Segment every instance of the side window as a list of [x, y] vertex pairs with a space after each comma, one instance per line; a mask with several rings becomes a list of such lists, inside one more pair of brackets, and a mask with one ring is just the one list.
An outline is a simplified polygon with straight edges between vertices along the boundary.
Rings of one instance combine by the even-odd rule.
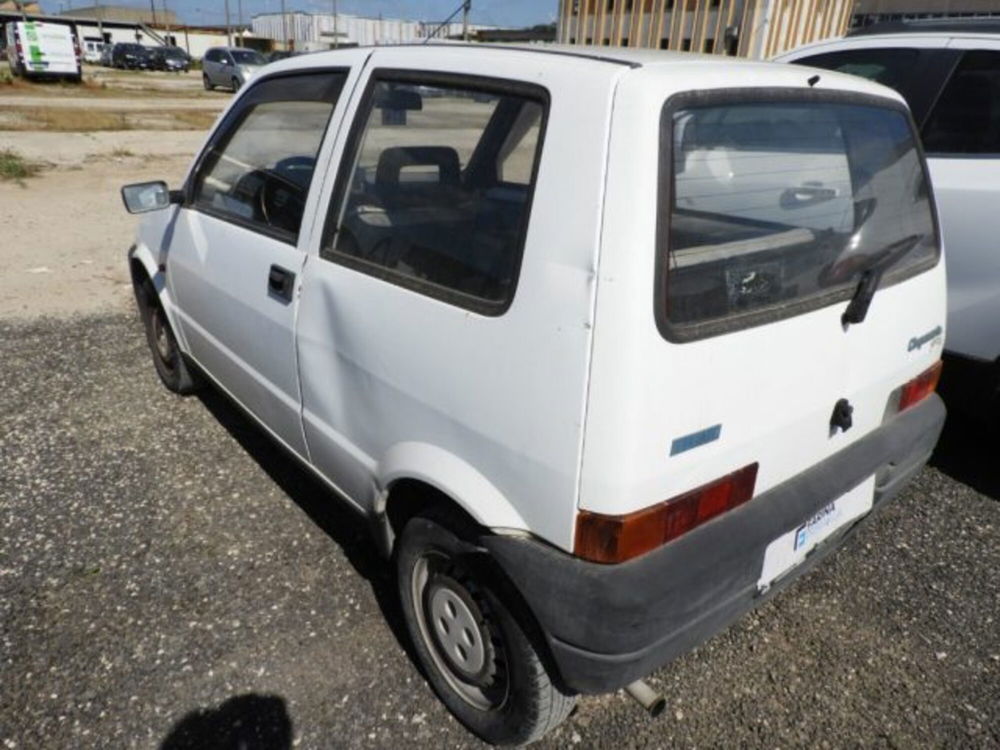
[[1000, 52], [977, 50], [966, 53], [942, 92], [923, 129], [923, 139], [926, 150], [933, 154], [987, 154], [1000, 155]]
[[517, 279], [543, 132], [547, 95], [543, 89], [531, 86], [427, 81], [376, 78], [367, 95], [352, 137], [353, 148], [345, 158], [326, 225], [322, 256], [454, 304], [489, 314], [501, 314], [511, 302]]
[[242, 99], [239, 108], [231, 113], [204, 153], [193, 183], [191, 205], [205, 213], [255, 229], [289, 242], [296, 242], [321, 140], [345, 78], [341, 72], [271, 78], [255, 85]]
[[209, 49], [206, 53], [204, 57], [205, 61], [211, 62], [215, 62], [216, 58], [214, 49]]

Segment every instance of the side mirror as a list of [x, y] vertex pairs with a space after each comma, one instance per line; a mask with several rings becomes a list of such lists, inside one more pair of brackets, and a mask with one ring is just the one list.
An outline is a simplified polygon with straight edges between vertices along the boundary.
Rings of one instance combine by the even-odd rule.
[[164, 181], [153, 181], [122, 186], [121, 193], [124, 204], [129, 213], [136, 214], [157, 210], [165, 207], [172, 203], [180, 203], [182, 196], [182, 191], [170, 191]]

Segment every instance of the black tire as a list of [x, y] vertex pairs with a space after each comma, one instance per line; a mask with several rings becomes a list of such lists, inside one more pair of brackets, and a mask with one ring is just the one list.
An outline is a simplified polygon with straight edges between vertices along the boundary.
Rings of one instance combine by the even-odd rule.
[[241, 85], [239, 81], [236, 77], [232, 77], [231, 84], [233, 93], [239, 92]]
[[203, 86], [206, 91], [210, 91], [214, 89], [214, 87], [211, 83], [209, 77], [203, 73]]
[[447, 527], [460, 527], [438, 512], [412, 517], [401, 534], [396, 551], [398, 589], [409, 635], [426, 677], [443, 703], [461, 723], [484, 741], [499, 745], [520, 745], [534, 742], [560, 724], [574, 708], [576, 696], [562, 689], [552, 677], [529, 614], [519, 612], [511, 594], [484, 556]]
[[167, 389], [182, 396], [195, 392], [202, 386], [202, 382], [196, 371], [188, 364], [181, 352], [171, 327], [150, 281], [146, 280], [134, 287], [138, 307], [152, 356], [155, 370]]

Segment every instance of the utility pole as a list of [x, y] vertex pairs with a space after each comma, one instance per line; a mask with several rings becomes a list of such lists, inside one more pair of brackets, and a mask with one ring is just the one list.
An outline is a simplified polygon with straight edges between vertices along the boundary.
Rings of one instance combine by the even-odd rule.
[[336, 50], [339, 46], [339, 39], [338, 35], [339, 31], [338, 26], [338, 5], [337, 0], [332, 0], [333, 20], [333, 46]]
[[172, 46], [170, 35], [170, 17], [167, 5], [167, 0], [163, 0], [163, 7], [164, 21], [166, 32], [166, 40], [168, 46]]
[[95, 0], [96, 7], [97, 11], [97, 17], [99, 33], [101, 37], [102, 43], [106, 43], [103, 30], [103, 12], [100, 0]]
[[232, 46], [232, 32], [230, 22], [229, 0], [225, 0], [224, 5], [225, 17], [225, 21], [227, 40], [227, 46]]
[[242, 8], [242, 0], [238, 0], [238, 24], [240, 44], [238, 46], [243, 47], [243, 42], [244, 30]]
[[463, 41], [468, 42], [469, 40], [468, 22], [471, 5], [471, 0], [465, 0], [463, 7]]
[[283, 41], [283, 48], [288, 49], [288, 40], [287, 21], [285, 5], [285, 0], [281, 0], [282, 31]]
[[155, 0], [150, 0], [151, 14], [152, 18], [151, 25], [155, 26], [157, 22], [156, 17]]

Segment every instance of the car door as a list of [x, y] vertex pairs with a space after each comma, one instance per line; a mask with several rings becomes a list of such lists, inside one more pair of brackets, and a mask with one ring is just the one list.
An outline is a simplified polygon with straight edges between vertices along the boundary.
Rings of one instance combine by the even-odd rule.
[[1000, 42], [991, 39], [957, 38], [950, 42], [949, 49], [960, 53], [961, 57], [924, 124], [922, 134], [939, 210], [948, 265], [949, 312], [947, 346], [949, 351], [969, 358], [992, 361], [1000, 357], [1000, 237], [1000, 99]]
[[210, 84], [215, 85], [218, 83], [218, 74], [221, 61], [221, 51], [213, 49], [206, 53], [203, 63], [204, 71], [209, 80]]
[[[495, 435], [510, 413], [498, 398], [482, 399], [482, 393], [501, 394], [523, 375], [508, 363], [497, 367], [497, 351], [514, 351], [530, 316], [524, 307], [508, 312], [518, 281], [547, 102], [541, 87], [486, 78], [484, 72], [461, 74], [398, 70], [409, 62], [405, 54], [380, 50], [373, 53], [371, 76], [358, 106], [330, 199], [324, 197], [311, 256], [304, 278], [298, 328], [304, 430], [313, 464], [361, 507], [370, 508], [378, 495], [377, 464], [395, 445], [420, 445], [428, 461], [455, 461], [444, 456], [461, 456], [488, 476], [504, 474], [501, 467], [515, 461], [524, 445], [509, 445]], [[538, 460], [539, 482], [551, 481]]]
[[167, 276], [177, 323], [189, 354], [216, 381], [295, 452], [306, 455], [300, 422], [300, 403], [294, 336], [295, 294], [304, 259], [299, 239], [320, 147], [348, 72], [345, 68], [274, 76], [261, 80], [241, 96], [212, 135], [187, 182], [185, 199], [168, 234]]

